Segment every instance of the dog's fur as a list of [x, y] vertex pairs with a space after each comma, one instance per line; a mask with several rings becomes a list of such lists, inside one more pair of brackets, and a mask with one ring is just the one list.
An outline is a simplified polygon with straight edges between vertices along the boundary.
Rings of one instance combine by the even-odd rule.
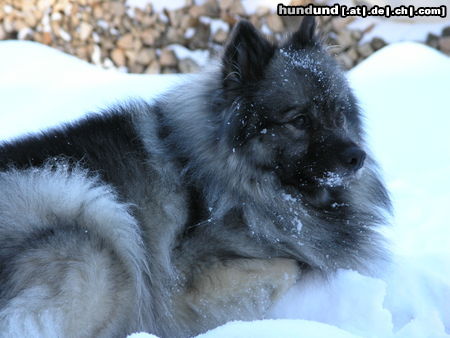
[[385, 250], [376, 229], [389, 205], [389, 199], [366, 148], [357, 104], [342, 74], [316, 37], [313, 18], [306, 18], [297, 32], [280, 46], [270, 43], [247, 22], [238, 23], [225, 50], [220, 69], [189, 78], [189, 83], [175, 88], [151, 105], [141, 102], [128, 103], [63, 127], [3, 144], [0, 150], [0, 336], [83, 337], [122, 337], [135, 331], [147, 331], [163, 337], [184, 337], [205, 331], [230, 320], [262, 318], [272, 303], [306, 271], [319, 271], [327, 275], [340, 267], [366, 270], [372, 261], [382, 257]]

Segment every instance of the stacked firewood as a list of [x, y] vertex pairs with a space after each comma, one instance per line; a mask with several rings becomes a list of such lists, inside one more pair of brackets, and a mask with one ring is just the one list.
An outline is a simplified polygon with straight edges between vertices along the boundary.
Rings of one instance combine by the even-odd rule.
[[[33, 40], [51, 46], [95, 64], [108, 68], [114, 67], [133, 73], [157, 73], [196, 72], [210, 56], [214, 56], [226, 40], [234, 24], [241, 18], [249, 20], [271, 39], [282, 39], [286, 32], [295, 30], [299, 24], [301, 17], [281, 17], [274, 13], [275, 8], [256, 7], [251, 13], [246, 12], [241, 0], [207, 0], [199, 5], [192, 0], [188, 0], [184, 6], [178, 9], [157, 11], [152, 7], [151, 2], [143, 8], [131, 8], [125, 0], [2, 0], [0, 4], [0, 40], [7, 39]], [[355, 18], [319, 17], [321, 29], [330, 44], [339, 46], [334, 51], [344, 67], [349, 69], [386, 44], [382, 39], [373, 39], [369, 42], [361, 43], [364, 32], [349, 29], [348, 24]], [[450, 53], [448, 32], [442, 36], [431, 36], [428, 43], [432, 46]], [[295, 4], [306, 4], [309, 0], [295, 0]]]

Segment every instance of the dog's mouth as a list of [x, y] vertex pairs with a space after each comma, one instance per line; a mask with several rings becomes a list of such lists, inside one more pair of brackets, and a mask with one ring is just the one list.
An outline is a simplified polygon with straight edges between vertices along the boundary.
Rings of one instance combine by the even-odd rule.
[[364, 166], [356, 171], [325, 171], [322, 175], [314, 177], [314, 180], [319, 187], [333, 188], [342, 187], [347, 187], [351, 182], [360, 178], [364, 169]]
[[318, 208], [322, 208], [327, 205], [329, 205], [333, 202], [332, 195], [329, 189], [328, 189], [324, 187], [318, 187], [318, 188], [304, 192], [302, 195], [309, 204], [313, 206]]
[[330, 189], [342, 187], [347, 187], [349, 183], [358, 178], [361, 174], [362, 169], [355, 172], [344, 170], [327, 170], [314, 173], [313, 171], [301, 174], [297, 177], [298, 181], [298, 188], [302, 190], [313, 190], [319, 188], [328, 188]]
[[328, 171], [323, 174], [323, 176], [315, 178], [316, 181], [319, 187], [324, 187], [333, 188], [343, 186], [345, 186], [348, 181], [349, 181], [349, 176], [354, 176], [352, 175], [346, 175], [341, 173], [329, 171]]
[[280, 168], [279, 176], [283, 185], [299, 192], [305, 201], [312, 206], [319, 208], [326, 208], [337, 203], [340, 205], [342, 201], [342, 193], [350, 188], [351, 184], [360, 177], [364, 169], [363, 166], [355, 170], [349, 170], [340, 166], [332, 169], [319, 168], [317, 165], [313, 164], [314, 165], [302, 166], [300, 170], [287, 170], [282, 165]]
[[334, 205], [337, 203], [340, 204], [339, 197], [342, 191], [349, 189], [351, 183], [359, 178], [362, 175], [363, 167], [355, 172], [341, 171], [326, 171], [321, 175], [315, 175], [301, 182], [299, 188], [306, 201], [315, 207], [322, 208]]

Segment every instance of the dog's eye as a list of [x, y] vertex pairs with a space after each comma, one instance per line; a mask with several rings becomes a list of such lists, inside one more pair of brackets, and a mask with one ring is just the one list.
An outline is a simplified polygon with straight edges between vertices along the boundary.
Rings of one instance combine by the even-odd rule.
[[300, 129], [304, 129], [304, 128], [308, 127], [309, 123], [309, 119], [307, 115], [303, 114], [300, 114], [291, 121], [292, 124], [296, 127]]

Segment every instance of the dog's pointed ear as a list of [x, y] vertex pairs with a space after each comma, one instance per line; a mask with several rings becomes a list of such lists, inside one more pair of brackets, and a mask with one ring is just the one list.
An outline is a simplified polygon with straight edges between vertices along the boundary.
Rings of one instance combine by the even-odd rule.
[[245, 83], [257, 80], [261, 78], [265, 67], [274, 53], [274, 48], [271, 43], [264, 38], [254, 27], [249, 21], [240, 21], [234, 29], [225, 50], [222, 60], [223, 83], [225, 89], [232, 89]]
[[294, 48], [299, 49], [303, 48], [307, 46], [311, 46], [315, 44], [317, 39], [316, 38], [316, 23], [315, 16], [305, 16], [302, 20], [299, 29], [291, 36], [290, 43]]

